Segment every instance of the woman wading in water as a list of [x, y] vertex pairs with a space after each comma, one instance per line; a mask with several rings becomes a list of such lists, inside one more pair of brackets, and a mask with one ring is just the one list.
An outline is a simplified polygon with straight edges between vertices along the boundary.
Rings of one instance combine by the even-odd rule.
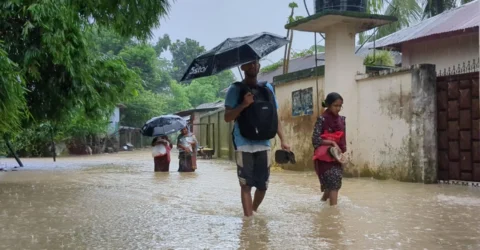
[[195, 172], [196, 167], [196, 161], [197, 141], [194, 135], [189, 131], [188, 127], [183, 128], [180, 134], [177, 139], [177, 147], [179, 151], [179, 167], [178, 172]]
[[[344, 154], [346, 150], [345, 123], [345, 117], [339, 115], [343, 104], [343, 98], [337, 93], [329, 93], [322, 105], [323, 107], [327, 108], [323, 114], [318, 118], [313, 131], [312, 140], [313, 146], [315, 150], [322, 146], [334, 147], [338, 149]], [[330, 200], [330, 205], [334, 206], [337, 204], [338, 192], [342, 185], [343, 164], [335, 160], [331, 161], [315, 160], [315, 170], [318, 176], [323, 194], [322, 201]], [[325, 139], [325, 135], [335, 135], [339, 135], [338, 140], [323, 139], [322, 134]]]

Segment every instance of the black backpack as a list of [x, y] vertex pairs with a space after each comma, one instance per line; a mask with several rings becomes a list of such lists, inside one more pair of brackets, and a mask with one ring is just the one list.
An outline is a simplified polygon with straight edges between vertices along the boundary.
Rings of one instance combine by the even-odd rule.
[[251, 140], [270, 140], [276, 136], [278, 129], [278, 115], [274, 96], [271, 90], [267, 86], [267, 82], [260, 82], [256, 88], [252, 88], [241, 82], [236, 82], [234, 85], [240, 89], [238, 104], [242, 104], [245, 95], [249, 92], [254, 93], [254, 102], [250, 106], [243, 110], [236, 120], [240, 130], [240, 134], [244, 137]]

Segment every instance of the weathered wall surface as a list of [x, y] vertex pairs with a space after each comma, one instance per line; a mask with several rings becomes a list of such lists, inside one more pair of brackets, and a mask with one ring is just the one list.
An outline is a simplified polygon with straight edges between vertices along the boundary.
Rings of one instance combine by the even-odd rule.
[[234, 160], [234, 152], [232, 138], [231, 134], [233, 127], [233, 123], [226, 123], [224, 120], [224, 116], [225, 112], [223, 108], [215, 111], [205, 113], [200, 117], [200, 121], [203, 125], [199, 128], [200, 132], [199, 142], [201, 146], [205, 146], [214, 149], [215, 151], [214, 157], [219, 158], [225, 159]]
[[[389, 72], [383, 72], [379, 75], [358, 75], [355, 80], [356, 88], [341, 90], [332, 90], [340, 92], [345, 99], [344, 109], [342, 114], [347, 116], [347, 143], [349, 162], [345, 169], [345, 175], [353, 177], [373, 177], [379, 179], [393, 179], [404, 181], [432, 183], [436, 181], [437, 153], [436, 115], [435, 66], [431, 65], [417, 65], [406, 69], [402, 69]], [[287, 80], [292, 76], [287, 76], [274, 86], [280, 107], [279, 116], [284, 128], [284, 133], [296, 156], [297, 164], [280, 166], [285, 169], [305, 171], [313, 169], [311, 137], [314, 124], [319, 113], [317, 109], [317, 101], [325, 99], [325, 79], [321, 76], [318, 81], [318, 92], [314, 99], [314, 114], [305, 116], [292, 116], [292, 92], [298, 90], [312, 87], [315, 94], [316, 86], [316, 77], [293, 77], [293, 80]], [[280, 147], [278, 138], [272, 142], [275, 151]], [[355, 95], [354, 99], [345, 97]]]
[[427, 41], [408, 42], [403, 45], [402, 50], [402, 65], [405, 67], [409, 67], [413, 65], [424, 64], [435, 64], [437, 70], [441, 70], [456, 67], [458, 67], [458, 64], [462, 65], [469, 61], [478, 60], [479, 54], [479, 37], [478, 33], [470, 33], [467, 34], [444, 38]]
[[393, 179], [404, 181], [431, 183], [436, 182], [437, 156], [436, 89], [435, 65], [418, 65], [406, 70], [401, 70], [380, 76], [358, 78], [358, 130], [356, 136], [357, 146], [352, 147], [350, 163], [345, 172], [348, 176], [371, 177], [379, 179]]
[[354, 176], [373, 176], [380, 179], [392, 178], [401, 180], [406, 179], [409, 174], [409, 167], [411, 163], [409, 144], [409, 138], [412, 115], [411, 97], [412, 75], [410, 71], [406, 71], [384, 76], [370, 77], [363, 79], [357, 81], [358, 85], [358, 116], [357, 147], [351, 149], [351, 164], [346, 169], [347, 174]]
[[[283, 83], [275, 85], [275, 91], [279, 106], [279, 117], [282, 124], [285, 136], [295, 154], [297, 163], [293, 164], [282, 165], [281, 167], [285, 169], [302, 171], [313, 169], [313, 160], [312, 162], [313, 149], [311, 139], [314, 125], [318, 116], [317, 103], [319, 100], [323, 100], [324, 96], [323, 90], [324, 80], [323, 76], [318, 78], [318, 92], [316, 96], [315, 92], [317, 91], [317, 82], [316, 77], [311, 77], [309, 78]], [[309, 88], [313, 88], [313, 101], [314, 111], [312, 115], [296, 116], [292, 116], [292, 92], [297, 90]], [[272, 142], [273, 148], [273, 152], [278, 149], [280, 149], [280, 142], [277, 136]]]

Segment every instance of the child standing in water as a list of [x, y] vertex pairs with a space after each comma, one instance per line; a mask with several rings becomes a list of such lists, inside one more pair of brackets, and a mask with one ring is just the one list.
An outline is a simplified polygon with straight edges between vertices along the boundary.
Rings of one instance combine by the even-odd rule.
[[165, 154], [157, 156], [154, 157], [154, 171], [157, 172], [169, 172], [169, 167], [171, 158], [170, 157], [170, 152], [172, 148], [172, 144], [169, 139], [168, 136], [158, 136], [160, 137], [155, 137], [152, 142], [152, 147], [154, 147], [158, 145], [163, 145], [165, 149]]
[[[321, 116], [317, 119], [312, 136], [312, 141], [314, 149], [316, 149], [323, 145], [339, 148], [343, 154], [346, 152], [345, 117], [339, 115], [343, 105], [343, 98], [337, 93], [334, 92], [327, 95], [326, 99], [322, 104], [323, 107], [327, 108]], [[342, 185], [342, 181], [343, 167], [341, 163], [337, 161], [333, 161], [329, 162], [325, 161], [315, 160], [315, 170], [318, 176], [323, 194], [322, 201], [330, 200], [330, 205], [333, 206], [337, 204], [338, 192]], [[334, 133], [339, 131], [343, 132], [343, 135], [338, 142], [332, 140], [322, 139], [322, 134], [329, 133]]]

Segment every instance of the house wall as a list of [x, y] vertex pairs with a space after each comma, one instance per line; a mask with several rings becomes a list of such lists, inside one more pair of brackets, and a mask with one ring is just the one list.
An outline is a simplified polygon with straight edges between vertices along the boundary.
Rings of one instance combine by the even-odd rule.
[[[275, 91], [279, 107], [279, 117], [282, 124], [284, 133], [287, 141], [295, 154], [297, 163], [293, 164], [282, 165], [282, 167], [286, 169], [302, 171], [307, 170], [312, 170], [313, 166], [312, 155], [313, 151], [311, 138], [314, 125], [319, 114], [316, 101], [324, 99], [323, 87], [324, 83], [324, 79], [323, 76], [318, 78], [318, 92], [316, 92], [317, 88], [317, 82], [315, 77], [278, 84], [275, 85]], [[314, 110], [312, 115], [296, 116], [292, 116], [292, 92], [297, 90], [311, 88], [313, 88], [313, 102]], [[280, 142], [277, 136], [272, 142], [273, 150], [280, 149]], [[275, 165], [275, 161], [271, 162]]]
[[411, 42], [407, 42], [402, 45], [402, 66], [407, 67], [418, 64], [435, 64], [437, 71], [455, 67], [457, 68], [459, 64], [463, 66], [463, 63], [468, 63], [468, 61], [472, 62], [474, 60], [478, 61], [479, 55], [479, 32], [456, 36], [426, 41]]
[[190, 121], [192, 125], [191, 131], [196, 137], [198, 141], [198, 138], [201, 138], [201, 132], [202, 130], [201, 125], [196, 125], [201, 123], [200, 120], [200, 116], [203, 114], [199, 112], [194, 112], [190, 117], [191, 120]]
[[405, 179], [408, 174], [408, 169], [411, 162], [410, 155], [409, 136], [412, 118], [411, 94], [412, 76], [411, 71], [405, 71], [399, 73], [383, 76], [361, 79], [357, 81], [359, 101], [358, 106], [358, 125], [357, 142], [359, 146], [353, 149], [353, 154], [351, 160], [352, 164], [347, 172], [354, 176], [369, 176], [376, 175], [377, 178], [384, 178], [391, 177], [397, 179]]
[[200, 122], [203, 124], [209, 124], [200, 126], [200, 134], [199, 141], [200, 145], [215, 149], [214, 157], [219, 158], [225, 159], [234, 160], [234, 152], [231, 133], [233, 127], [233, 123], [226, 123], [224, 120], [224, 109], [220, 109], [218, 110], [203, 114], [200, 118]]
[[[380, 76], [362, 75], [351, 78], [357, 84], [356, 88], [338, 92], [345, 96], [343, 92], [348, 92], [347, 96], [356, 95], [356, 103], [346, 98], [342, 114], [350, 114], [347, 118], [347, 143], [349, 163], [345, 166], [345, 175], [353, 177], [373, 177], [379, 179], [393, 179], [407, 181], [430, 183], [436, 181], [436, 114], [435, 65], [419, 65], [410, 68], [388, 72], [383, 72]], [[324, 99], [325, 82], [323, 78], [319, 78], [318, 96], [314, 100], [315, 111], [313, 115], [292, 117], [292, 91], [312, 87], [316, 90], [316, 83], [315, 78], [307, 78], [274, 85], [280, 108], [279, 115], [284, 128], [284, 133], [296, 156], [297, 164], [281, 166], [287, 169], [296, 170], [313, 170], [311, 136], [318, 112], [316, 102]], [[278, 142], [274, 150], [279, 148]]]
[[352, 176], [367, 177], [371, 176], [378, 179], [394, 179], [404, 181], [431, 183], [436, 182], [437, 158], [436, 150], [437, 146], [436, 89], [436, 74], [434, 65], [415, 65], [408, 69], [392, 71], [378, 76], [357, 77], [358, 91], [358, 129], [355, 139], [357, 143], [350, 151], [350, 163], [345, 170], [346, 174]]

